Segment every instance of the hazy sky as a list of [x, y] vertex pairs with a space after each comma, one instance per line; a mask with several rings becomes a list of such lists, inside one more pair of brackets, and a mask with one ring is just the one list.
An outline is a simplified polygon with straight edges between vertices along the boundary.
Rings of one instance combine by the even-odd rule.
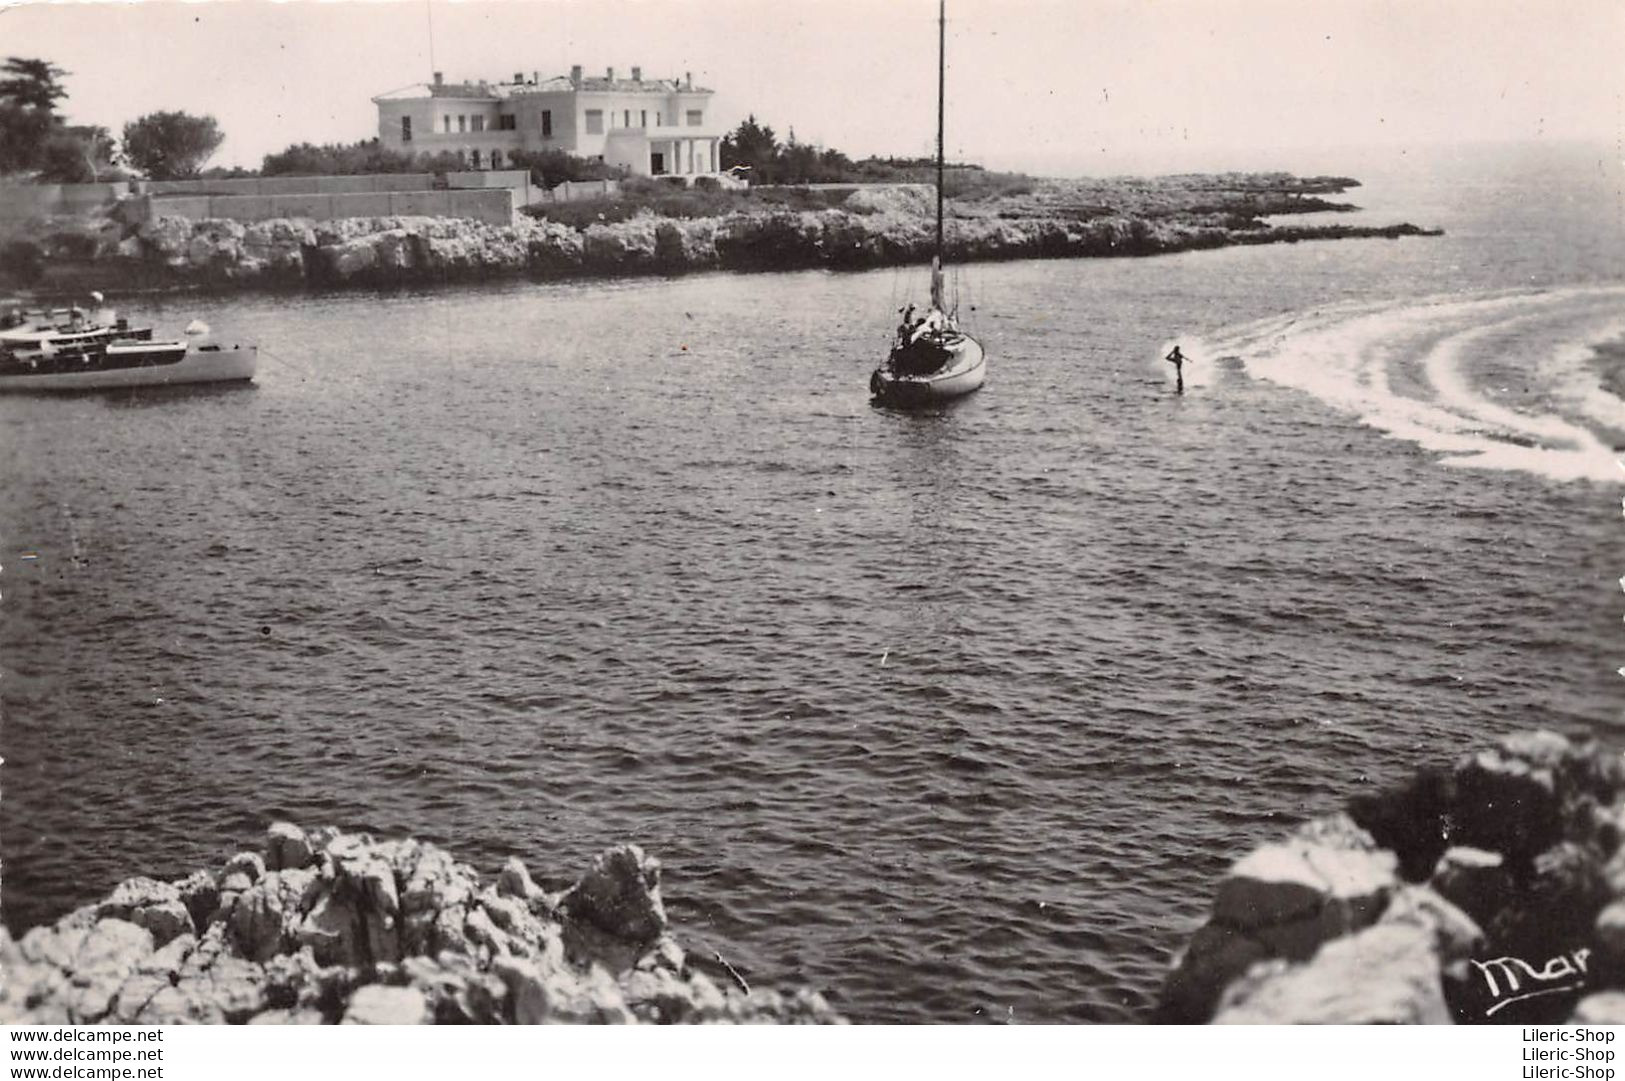
[[[1625, 0], [951, 0], [949, 14], [949, 152], [988, 165], [1040, 170], [1110, 172], [1162, 161], [1189, 168], [1279, 165], [1261, 149], [1496, 140], [1621, 139], [1625, 120]], [[691, 72], [716, 92], [717, 116], [727, 124], [752, 111], [778, 131], [857, 154], [929, 152], [934, 132], [935, 4], [928, 0], [349, 0], [337, 2], [54, 3], [0, 0], [0, 54], [47, 58], [68, 70], [68, 117], [117, 130], [144, 111], [178, 108], [216, 116], [229, 137], [213, 163], [257, 165], [262, 154], [298, 141], [350, 141], [377, 133], [372, 95], [424, 80], [435, 67], [451, 78], [506, 79], [519, 70], [562, 75], [576, 62], [593, 72], [642, 65], [647, 78]]]

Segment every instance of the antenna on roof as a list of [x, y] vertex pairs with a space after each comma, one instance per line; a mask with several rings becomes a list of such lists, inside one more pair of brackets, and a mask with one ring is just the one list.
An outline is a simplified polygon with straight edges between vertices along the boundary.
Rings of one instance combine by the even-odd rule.
[[428, 26], [428, 43], [431, 71], [435, 70], [433, 36], [432, 13], [432, 5], [431, 0], [425, 0], [425, 7]]

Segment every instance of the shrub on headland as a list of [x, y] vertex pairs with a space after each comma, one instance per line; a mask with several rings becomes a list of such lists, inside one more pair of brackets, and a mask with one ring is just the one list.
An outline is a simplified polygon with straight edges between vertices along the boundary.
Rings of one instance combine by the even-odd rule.
[[460, 155], [448, 152], [432, 155], [413, 155], [389, 150], [376, 138], [349, 144], [296, 144], [264, 157], [260, 172], [264, 176], [359, 175], [377, 174], [462, 171], [467, 167]]
[[544, 149], [532, 151], [511, 151], [508, 155], [509, 167], [529, 169], [532, 184], [551, 189], [561, 183], [621, 178], [626, 175], [626, 170], [594, 159], [583, 158], [560, 149]]
[[[928, 158], [869, 158], [855, 161], [840, 151], [799, 142], [792, 128], [785, 142], [780, 143], [773, 129], [751, 115], [720, 141], [719, 154], [722, 169], [747, 168], [752, 183], [790, 185], [864, 183], [935, 183], [936, 160]], [[1023, 174], [990, 172], [975, 164], [949, 163], [945, 169], [944, 192], [949, 198], [976, 199], [1030, 193], [1038, 182]]]

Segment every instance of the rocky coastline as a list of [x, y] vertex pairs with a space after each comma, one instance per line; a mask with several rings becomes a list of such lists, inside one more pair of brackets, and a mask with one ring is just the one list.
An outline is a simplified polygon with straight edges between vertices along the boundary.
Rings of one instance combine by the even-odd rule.
[[[922, 188], [899, 187], [855, 192], [838, 205], [816, 210], [767, 205], [710, 216], [670, 217], [645, 209], [626, 219], [571, 223], [521, 214], [506, 227], [464, 219], [413, 217], [239, 221], [162, 216], [130, 221], [120, 209], [85, 217], [34, 222], [0, 246], [0, 284], [12, 288], [68, 290], [281, 289], [403, 286], [509, 278], [601, 277], [717, 270], [857, 269], [928, 262], [934, 245], [933, 198]], [[1239, 245], [1350, 238], [1437, 235], [1414, 225], [1267, 224], [1263, 216], [1291, 212], [1337, 212], [1353, 208], [1315, 198], [1272, 202], [1244, 192], [1214, 198], [1194, 188], [1178, 206], [1142, 206], [1128, 198], [1105, 204], [1056, 197], [995, 200], [955, 206], [945, 229], [949, 257], [956, 261], [1138, 256]]]
[[660, 895], [660, 864], [632, 844], [605, 850], [576, 884], [551, 894], [534, 883], [522, 861], [511, 858], [492, 882], [432, 844], [272, 824], [259, 851], [238, 852], [216, 870], [201, 870], [177, 881], [131, 878], [102, 899], [14, 939], [0, 927], [0, 1024], [215, 1024], [843, 1023], [817, 991], [752, 988], [718, 955], [710, 976], [672, 935]]
[[[753, 988], [720, 956], [690, 955], [672, 934], [660, 895], [660, 864], [632, 844], [605, 850], [575, 885], [549, 893], [513, 858], [489, 881], [433, 844], [273, 824], [260, 847], [175, 881], [131, 878], [100, 900], [15, 938], [0, 927], [0, 1023], [844, 1023], [818, 991]], [[1361, 797], [1240, 858], [1216, 887], [1209, 917], [1190, 939], [1166, 978], [1152, 1021], [1166, 1023], [1625, 1024], [1625, 758], [1589, 736], [1535, 731], [1510, 735], [1447, 766], [1425, 768], [1400, 785]]]
[[1282, 840], [1243, 856], [1217, 886], [1209, 920], [1195, 932], [1163, 987], [1156, 1020], [1174, 1023], [1556, 1023], [1625, 1024], [1625, 766], [1620, 755], [1587, 736], [1538, 731], [1512, 735], [1449, 766], [1423, 770], [1398, 788], [1350, 800], [1344, 812], [1310, 821]]

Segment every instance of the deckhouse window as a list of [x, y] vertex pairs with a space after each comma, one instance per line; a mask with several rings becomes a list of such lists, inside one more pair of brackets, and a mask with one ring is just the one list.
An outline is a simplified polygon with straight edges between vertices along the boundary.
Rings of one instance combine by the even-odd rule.
[[602, 110], [590, 110], [585, 110], [585, 129], [587, 134], [602, 134], [604, 130], [604, 114]]

